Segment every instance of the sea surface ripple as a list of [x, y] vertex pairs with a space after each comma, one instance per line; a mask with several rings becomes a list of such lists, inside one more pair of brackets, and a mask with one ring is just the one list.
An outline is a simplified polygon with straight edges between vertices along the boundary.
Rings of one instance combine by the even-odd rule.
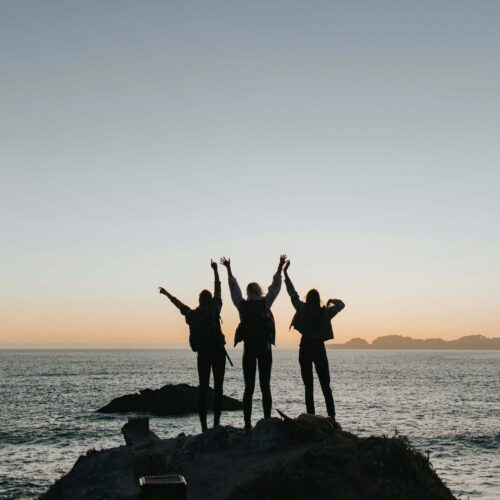
[[[330, 367], [338, 418], [344, 429], [363, 436], [400, 433], [408, 436], [416, 448], [428, 453], [434, 469], [457, 496], [491, 500], [500, 498], [500, 351], [367, 351], [329, 350]], [[54, 480], [70, 470], [79, 455], [92, 448], [100, 449], [124, 444], [120, 429], [127, 417], [121, 415], [101, 415], [94, 411], [115, 397], [149, 387], [158, 388], [167, 383], [197, 383], [195, 355], [187, 350], [129, 351], [0, 351], [0, 393], [2, 401], [0, 416], [0, 499], [34, 498], [45, 491]], [[273, 406], [293, 416], [305, 411], [297, 349], [274, 349], [272, 380]], [[151, 428], [163, 437], [200, 432], [197, 415], [183, 417], [151, 417]], [[241, 399], [243, 390], [241, 352], [236, 350], [231, 353], [235, 366], [226, 370], [225, 394]], [[241, 412], [223, 413], [223, 424], [243, 425]], [[324, 402], [316, 380], [315, 393], [317, 413], [325, 413]], [[263, 416], [257, 387], [254, 405], [254, 421]]]

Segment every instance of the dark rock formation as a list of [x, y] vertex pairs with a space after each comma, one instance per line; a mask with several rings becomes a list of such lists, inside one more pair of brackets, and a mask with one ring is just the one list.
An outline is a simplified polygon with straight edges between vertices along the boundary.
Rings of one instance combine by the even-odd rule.
[[[96, 412], [106, 413], [146, 412], [155, 415], [163, 416], [168, 415], [181, 415], [189, 413], [194, 413], [198, 411], [198, 387], [194, 387], [187, 384], [170, 385], [170, 384], [156, 390], [148, 389], [142, 390], [138, 393], [125, 395], [114, 399], [109, 403]], [[242, 402], [236, 399], [224, 395], [222, 409], [225, 411], [232, 411], [243, 410]], [[208, 405], [209, 409], [213, 409], [214, 392], [212, 388], [209, 388], [208, 399]]]
[[[371, 500], [379, 499], [438, 500], [454, 500], [452, 494], [440, 480], [425, 457], [414, 450], [406, 439], [401, 437], [388, 438], [384, 437], [359, 438], [347, 432], [335, 431], [323, 439], [310, 442], [298, 440], [286, 432], [288, 427], [276, 418], [259, 422], [251, 433], [228, 426], [215, 428], [196, 436], [180, 435], [174, 438], [88, 453], [78, 459], [71, 471], [55, 483], [40, 499], [45, 500], [66, 499], [77, 500], [103, 498], [110, 499], [139, 499], [140, 492], [138, 482], [139, 476], [173, 473], [181, 474], [187, 479], [189, 500], [214, 500], [219, 499], [246, 500], [256, 499], [260, 500], [285, 498], [289, 500], [330, 499]], [[273, 446], [263, 445], [267, 438]]]
[[252, 433], [251, 446], [252, 453], [260, 455], [265, 454], [284, 446], [289, 441], [290, 437], [287, 429], [279, 418], [272, 418], [265, 420], [260, 420], [256, 425]]
[[345, 433], [334, 433], [320, 445], [313, 446], [300, 455], [267, 468], [241, 484], [228, 496], [226, 500], [258, 500], [280, 498], [291, 500], [307, 499], [324, 500], [338, 499], [363, 500], [423, 500], [450, 500], [455, 498], [435, 473], [424, 456], [414, 450], [405, 437], [373, 437], [366, 439], [360, 439]]
[[149, 417], [131, 417], [125, 425], [121, 429], [124, 438], [127, 445], [133, 445], [141, 443], [147, 443], [153, 441], [159, 441], [160, 439], [156, 434], [149, 429]]

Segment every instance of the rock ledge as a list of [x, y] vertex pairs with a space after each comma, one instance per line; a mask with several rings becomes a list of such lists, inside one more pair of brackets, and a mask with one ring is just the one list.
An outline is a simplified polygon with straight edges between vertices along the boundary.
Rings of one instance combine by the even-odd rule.
[[57, 481], [40, 499], [46, 500], [63, 499], [139, 499], [140, 493], [138, 482], [139, 476], [172, 473], [182, 474], [187, 479], [189, 500], [213, 500], [217, 499], [246, 500], [285, 499], [290, 500], [330, 499], [369, 500], [383, 499], [388, 500], [453, 500], [453, 496], [434, 471], [426, 457], [414, 450], [407, 439], [401, 436], [360, 438], [347, 432], [336, 431], [317, 441], [304, 441], [292, 436], [286, 424], [277, 418], [259, 421], [252, 433], [229, 426], [220, 426], [200, 435], [188, 436], [181, 434], [175, 438], [147, 441], [111, 449], [89, 452], [79, 458], [69, 473]]

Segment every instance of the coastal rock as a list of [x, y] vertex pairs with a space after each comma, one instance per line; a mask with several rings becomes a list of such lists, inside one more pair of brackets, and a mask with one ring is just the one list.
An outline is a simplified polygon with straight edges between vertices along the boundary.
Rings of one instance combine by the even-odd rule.
[[147, 443], [153, 441], [159, 441], [160, 439], [156, 434], [149, 429], [149, 418], [129, 418], [129, 420], [121, 429], [124, 438], [127, 445], [132, 445], [142, 443]]
[[221, 450], [227, 447], [229, 442], [229, 431], [230, 427], [227, 428], [223, 426], [218, 426], [208, 430], [205, 432], [196, 436], [191, 440], [190, 440], [188, 445], [189, 449], [193, 454], [205, 452], [213, 452]]
[[[186, 436], [182, 434], [175, 438], [93, 452], [79, 458], [69, 473], [56, 482], [40, 499], [45, 500], [65, 499], [80, 500], [101, 498], [112, 499], [140, 499], [138, 477], [142, 475], [175, 473], [183, 475], [187, 482], [189, 500], [259, 500], [287, 498], [287, 500], [333, 499], [368, 500], [382, 499], [389, 500], [454, 500], [453, 495], [435, 473], [427, 458], [413, 449], [408, 440], [402, 436], [360, 438], [347, 432], [335, 431], [323, 439], [305, 442], [285, 432], [286, 427], [276, 419], [258, 422], [252, 433], [228, 426], [216, 428], [198, 436]], [[262, 443], [268, 438], [274, 445], [267, 447]]]
[[257, 423], [252, 433], [251, 446], [252, 452], [256, 454], [265, 454], [284, 446], [290, 440], [290, 436], [284, 423], [281, 419], [274, 417], [273, 418], [263, 419]]
[[230, 500], [261, 500], [281, 498], [289, 500], [339, 500], [343, 499], [358, 500], [451, 500], [455, 498], [433, 470], [426, 457], [414, 450], [406, 438], [398, 436], [392, 438], [376, 437], [361, 439], [351, 434], [336, 431], [321, 443], [310, 447], [299, 455], [261, 469], [252, 479], [242, 481], [225, 499]]
[[[175, 385], [169, 384], [155, 390], [147, 388], [138, 393], [125, 395], [114, 399], [106, 405], [98, 409], [97, 412], [102, 413], [111, 413], [144, 412], [159, 416], [174, 415], [181, 415], [190, 413], [194, 413], [198, 411], [198, 398], [199, 388], [185, 384], [179, 384]], [[222, 407], [223, 411], [235, 411], [242, 410], [243, 406], [241, 401], [231, 397], [223, 396], [223, 400]], [[213, 410], [214, 393], [213, 389], [209, 387], [208, 398], [208, 408]]]

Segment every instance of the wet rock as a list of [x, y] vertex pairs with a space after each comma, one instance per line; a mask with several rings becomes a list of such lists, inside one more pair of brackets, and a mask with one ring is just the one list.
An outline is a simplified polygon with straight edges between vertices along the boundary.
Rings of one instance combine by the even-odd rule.
[[[168, 384], [159, 389], [154, 390], [149, 388], [142, 390], [138, 393], [125, 395], [114, 399], [106, 405], [98, 409], [97, 412], [102, 413], [112, 413], [143, 412], [161, 416], [170, 415], [181, 415], [191, 413], [196, 413], [198, 410], [198, 400], [199, 388], [185, 384]], [[235, 411], [242, 410], [243, 406], [241, 401], [231, 397], [223, 396], [222, 407], [223, 411]], [[208, 397], [208, 408], [213, 409], [214, 392], [212, 388], [209, 388]]]

